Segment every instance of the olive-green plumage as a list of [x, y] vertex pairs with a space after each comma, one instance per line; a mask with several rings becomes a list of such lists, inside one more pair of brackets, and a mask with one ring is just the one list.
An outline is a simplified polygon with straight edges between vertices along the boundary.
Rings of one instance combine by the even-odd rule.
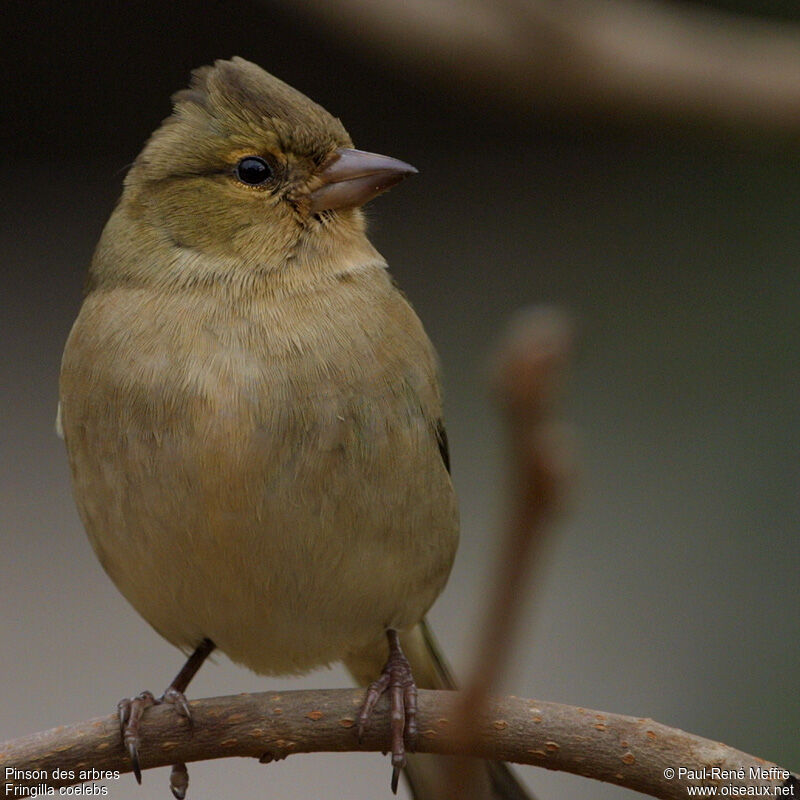
[[[325, 166], [353, 144], [340, 122], [310, 100], [253, 64], [237, 58], [195, 71], [191, 87], [174, 95], [174, 112], [153, 135], [126, 176], [124, 192], [102, 235], [90, 268], [86, 297], [65, 348], [60, 383], [60, 415], [80, 514], [100, 562], [127, 599], [162, 636], [188, 652], [207, 636], [233, 660], [263, 674], [297, 673], [344, 658], [355, 670], [386, 657], [385, 629], [413, 630], [439, 594], [451, 568], [458, 537], [457, 503], [440, 451], [441, 400], [435, 355], [416, 315], [389, 278], [384, 260], [368, 241], [359, 204], [382, 188], [348, 188], [354, 202], [320, 200], [316, 191], [330, 178]], [[250, 156], [265, 164], [269, 180], [250, 186], [237, 166]]]

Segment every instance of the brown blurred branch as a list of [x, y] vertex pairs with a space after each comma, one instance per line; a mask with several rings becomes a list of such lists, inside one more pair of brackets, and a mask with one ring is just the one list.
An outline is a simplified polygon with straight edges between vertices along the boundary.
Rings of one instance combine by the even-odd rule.
[[402, 4], [386, 0], [310, 0], [302, 4], [290, 4], [285, 0], [267, 0], [288, 7], [352, 39], [354, 44], [416, 70], [431, 80], [455, 91], [466, 91], [473, 99], [476, 92], [527, 111], [543, 107], [563, 113], [585, 112], [629, 118], [643, 115], [670, 123], [695, 122], [736, 129], [796, 135], [800, 129], [800, 25], [772, 22], [661, 0], [406, 0]]
[[[505, 422], [507, 445], [509, 452], [510, 512], [507, 520], [493, 588], [490, 594], [472, 671], [466, 683], [454, 733], [459, 749], [469, 751], [475, 746], [478, 732], [473, 719], [480, 716], [509, 660], [514, 631], [522, 612], [522, 599], [530, 601], [530, 573], [541, 565], [543, 548], [549, 534], [552, 520], [563, 504], [571, 479], [571, 451], [559, 415], [559, 403], [571, 358], [573, 334], [570, 321], [565, 313], [552, 306], [519, 311], [508, 326], [493, 363], [493, 388]], [[473, 759], [454, 759], [449, 778], [450, 786], [444, 797], [466, 797], [480, 767]]]
[[493, 389], [504, 418], [509, 455], [510, 507], [494, 590], [491, 594], [486, 623], [482, 627], [484, 638], [479, 645], [472, 679], [466, 684], [483, 693], [491, 691], [506, 662], [515, 624], [519, 615], [521, 598], [530, 596], [529, 572], [536, 567], [549, 531], [548, 526], [564, 502], [571, 481], [572, 455], [564, 427], [558, 416], [562, 390], [570, 364], [573, 334], [567, 314], [554, 307], [542, 307], [519, 311], [509, 325], [495, 359]]
[[[778, 769], [775, 765], [720, 744], [651, 721], [515, 697], [489, 700], [484, 713], [475, 721], [477, 732], [468, 755], [547, 767], [613, 783], [658, 797], [685, 800], [687, 785], [720, 785], [724, 783], [776, 787], [785, 781], [778, 778], [748, 779], [749, 769]], [[383, 701], [360, 745], [352, 724], [363, 695], [363, 690], [329, 690], [241, 695], [192, 701], [193, 729], [168, 706], [151, 707], [143, 723], [142, 766], [147, 768], [231, 756], [255, 757], [267, 761], [296, 753], [327, 751], [379, 751], [388, 748], [388, 716]], [[91, 769], [130, 772], [130, 763], [123, 748], [115, 715], [46, 731], [0, 745], [0, 764], [5, 784], [25, 785], [9, 776], [7, 769], [48, 771]], [[453, 755], [455, 751], [450, 725], [462, 700], [458, 692], [420, 691], [418, 751]], [[666, 780], [664, 769], [681, 767], [745, 770], [744, 780]], [[46, 781], [33, 779], [26, 784], [71, 785], [79, 780]]]

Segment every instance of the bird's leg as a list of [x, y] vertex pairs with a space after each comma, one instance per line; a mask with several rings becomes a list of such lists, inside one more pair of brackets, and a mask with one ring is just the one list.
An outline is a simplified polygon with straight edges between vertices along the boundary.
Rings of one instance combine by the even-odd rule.
[[391, 743], [393, 773], [391, 785], [392, 791], [396, 793], [400, 773], [406, 762], [405, 745], [413, 752], [417, 733], [416, 713], [417, 709], [417, 689], [409, 662], [401, 649], [398, 632], [393, 629], [387, 629], [386, 633], [389, 644], [389, 656], [380, 677], [369, 686], [358, 719], [358, 735], [360, 740], [363, 735], [364, 728], [379, 698], [386, 692], [390, 693]]
[[[141, 784], [141, 771], [138, 754], [140, 742], [139, 728], [144, 711], [151, 706], [166, 703], [174, 705], [177, 711], [191, 723], [191, 714], [184, 692], [189, 683], [205, 660], [215, 648], [214, 642], [206, 638], [198, 646], [160, 698], [156, 699], [151, 692], [145, 691], [132, 698], [124, 699], [117, 705], [123, 743], [129, 755], [137, 782]], [[184, 799], [188, 783], [188, 774], [185, 764], [179, 763], [173, 766], [170, 778], [170, 785], [174, 796], [180, 800]]]

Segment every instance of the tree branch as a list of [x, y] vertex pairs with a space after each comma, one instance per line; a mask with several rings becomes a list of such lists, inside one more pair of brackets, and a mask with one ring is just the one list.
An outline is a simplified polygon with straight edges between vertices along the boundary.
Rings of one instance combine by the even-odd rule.
[[[574, 334], [569, 316], [557, 307], [542, 306], [524, 309], [516, 313], [507, 326], [492, 363], [492, 386], [505, 423], [510, 464], [508, 472], [510, 511], [505, 524], [493, 588], [488, 597], [485, 621], [481, 628], [474, 665], [462, 692], [463, 701], [453, 733], [459, 752], [469, 752], [478, 733], [473, 721], [483, 710], [509, 661], [513, 634], [521, 616], [522, 606], [520, 598], [530, 595], [531, 573], [541, 566], [544, 545], [549, 537], [552, 520], [563, 504], [573, 477], [571, 449], [559, 418], [561, 396], [571, 360]], [[451, 760], [445, 797], [469, 797], [481, 767], [475, 759], [457, 758]]]
[[465, 95], [473, 103], [477, 94], [528, 112], [534, 109], [586, 113], [627, 120], [638, 117], [674, 124], [692, 122], [714, 127], [793, 136], [800, 128], [800, 26], [658, 0], [439, 0], [407, 0], [403, 4], [384, 0], [309, 0], [302, 4], [290, 4], [285, 0], [265, 0], [306, 16], [349, 39], [356, 46], [415, 69], [428, 79]]
[[[515, 697], [489, 700], [481, 717], [475, 720], [476, 733], [467, 755], [546, 767], [609, 782], [661, 798], [686, 799], [688, 786], [730, 784], [769, 787], [773, 797], [777, 786], [797, 787], [796, 777], [788, 777], [774, 764], [723, 745], [646, 719]], [[360, 745], [354, 731], [354, 719], [364, 691], [343, 689], [238, 695], [192, 701], [193, 728], [168, 706], [151, 707], [144, 721], [141, 760], [144, 768], [231, 756], [254, 757], [266, 762], [296, 753], [387, 750], [389, 722], [385, 703], [381, 702]], [[50, 780], [55, 770], [91, 769], [130, 772], [130, 764], [122, 745], [116, 716], [108, 716], [41, 732], [0, 745], [0, 761], [5, 787], [41, 784], [57, 787], [79, 783], [78, 779]], [[462, 700], [457, 692], [420, 691], [418, 751], [454, 755], [454, 740], [450, 728]], [[664, 770], [684, 768], [709, 771], [705, 779], [682, 775], [668, 781]], [[712, 768], [744, 771], [744, 779], [713, 778]], [[31, 776], [30, 780], [15, 779], [8, 770], [45, 770], [45, 777]], [[764, 777], [751, 778], [751, 767]]]

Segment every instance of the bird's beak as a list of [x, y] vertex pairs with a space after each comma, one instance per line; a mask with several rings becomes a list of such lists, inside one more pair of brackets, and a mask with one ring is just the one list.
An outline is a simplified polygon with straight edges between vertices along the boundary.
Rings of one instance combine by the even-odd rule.
[[392, 187], [409, 175], [418, 173], [414, 167], [402, 161], [390, 157], [347, 148], [338, 148], [316, 176], [323, 183], [310, 194], [312, 213], [336, 209], [359, 207], [374, 197]]

